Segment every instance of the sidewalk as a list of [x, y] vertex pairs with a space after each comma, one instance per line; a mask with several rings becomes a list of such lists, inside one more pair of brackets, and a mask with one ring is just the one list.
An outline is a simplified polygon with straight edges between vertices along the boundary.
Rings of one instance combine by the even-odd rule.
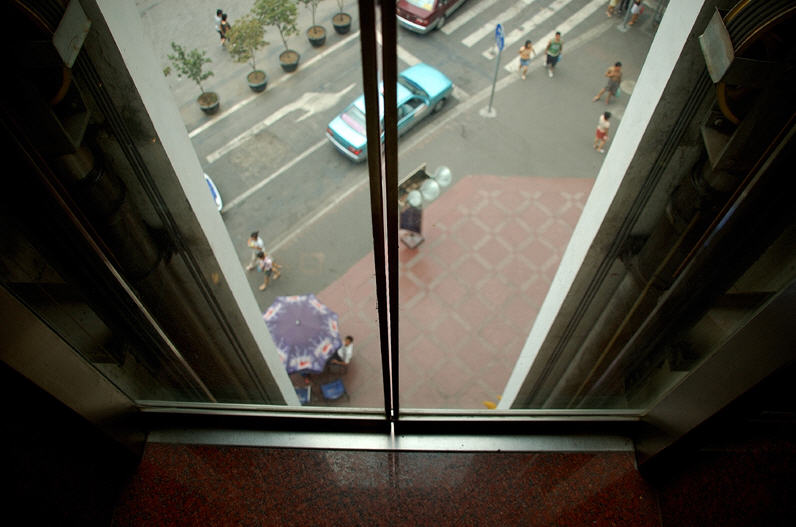
[[[526, 80], [509, 83], [495, 97], [498, 119], [485, 119], [477, 112], [487, 101], [475, 105], [413, 147], [411, 134], [402, 141], [401, 166], [406, 167], [445, 165], [462, 177], [423, 213], [425, 242], [415, 250], [400, 247], [399, 318], [401, 408], [485, 409], [484, 401], [497, 402], [513, 369], [543, 301], [604, 158], [592, 148], [597, 116], [607, 109], [614, 114], [611, 134], [616, 134], [651, 41], [645, 25], [624, 33], [612, 25], [599, 39], [572, 52], [554, 79], [549, 79], [539, 63]], [[371, 252], [333, 282], [318, 288], [317, 296], [340, 315], [340, 333], [355, 336], [355, 356], [343, 379], [351, 399], [330, 404], [357, 407], [381, 407], [383, 402], [373, 259]], [[622, 96], [608, 104], [591, 102], [603, 83], [602, 72], [617, 59], [626, 64]], [[330, 233], [361, 230], [359, 238], [370, 240], [369, 229], [336, 218], [342, 212], [326, 219], [317, 230]], [[314, 380], [312, 404], [324, 405], [318, 385], [335, 377], [327, 374]]]
[[[236, 63], [230, 56], [228, 51], [220, 45], [220, 39], [214, 28], [215, 9], [222, 8], [233, 25], [253, 8], [253, 0], [226, 0], [222, 3], [200, 0], [185, 2], [174, 0], [136, 0], [144, 31], [163, 67], [170, 65], [168, 55], [172, 53], [171, 42], [175, 42], [190, 50], [195, 48], [204, 52], [211, 61], [205, 68], [214, 74], [203, 83], [204, 89], [219, 93], [222, 112], [253, 95], [244, 79], [251, 67], [246, 63]], [[288, 37], [288, 44], [291, 49], [298, 51], [304, 64], [333, 45], [349, 37], [359, 29], [356, 4], [348, 1], [346, 12], [352, 15], [352, 29], [348, 35], [337, 35], [330, 20], [338, 10], [336, 2], [321, 2], [316, 13], [316, 22], [326, 28], [327, 44], [318, 50], [310, 45], [304, 31], [312, 24], [310, 10], [301, 4], [297, 10], [298, 34]], [[167, 79], [186, 127], [190, 131], [219, 116], [208, 117], [198, 110], [196, 99], [200, 93], [198, 87], [190, 80], [171, 74]], [[267, 72], [270, 90], [281, 78], [292, 75], [281, 70], [277, 56], [285, 49], [277, 30], [272, 27], [266, 27], [265, 40], [270, 43], [255, 54], [258, 68]]]
[[[403, 408], [451, 408], [484, 409], [483, 401], [496, 401], [509, 377], [542, 302], [592, 186], [593, 178], [502, 177], [485, 175], [464, 177], [424, 211], [424, 243], [414, 250], [400, 247], [400, 403]], [[316, 296], [339, 314], [341, 334], [355, 337], [355, 355], [343, 379], [351, 399], [338, 404], [357, 407], [378, 407], [383, 405], [381, 363], [377, 320], [372, 251]], [[314, 379], [312, 404], [323, 404], [318, 385], [335, 377], [327, 373]], [[295, 386], [303, 385], [300, 376], [295, 376]]]

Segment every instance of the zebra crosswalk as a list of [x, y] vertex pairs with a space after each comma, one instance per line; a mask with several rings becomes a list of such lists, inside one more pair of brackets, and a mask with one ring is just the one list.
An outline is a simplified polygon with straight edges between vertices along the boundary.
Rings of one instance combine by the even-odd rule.
[[[545, 47], [550, 40], [554, 37], [556, 31], [560, 31], [564, 35], [570, 32], [605, 4], [605, 0], [593, 0], [576, 12], [555, 28], [550, 31], [538, 40], [537, 53], [543, 55]], [[519, 64], [519, 57], [515, 57], [503, 67], [508, 71], [516, 71]], [[565, 44], [565, 51], [568, 49]]]
[[[504, 32], [504, 52], [501, 59], [500, 67], [507, 72], [517, 73], [520, 59], [516, 51], [525, 40], [532, 40], [537, 55], [532, 58], [532, 63], [541, 66], [545, 64], [545, 49], [548, 42], [553, 39], [556, 31], [562, 32], [564, 47], [564, 56], [621, 24], [621, 20], [603, 15], [609, 0], [469, 0], [453, 14], [440, 30], [421, 38], [421, 42], [431, 43], [456, 55], [462, 55], [461, 61], [473, 65], [482, 60], [484, 65], [496, 59], [498, 52], [495, 40], [496, 25], [501, 24]], [[397, 50], [399, 62], [409, 66], [428, 60], [429, 50], [407, 38], [413, 53], [399, 43]], [[468, 94], [456, 86], [453, 97], [461, 101], [467, 99]], [[658, 0], [644, 0], [652, 8], [657, 5]]]
[[[532, 40], [539, 58], [534, 61], [544, 61], [544, 48], [557, 31], [562, 31], [565, 54], [568, 48], [566, 42], [600, 25], [599, 33], [605, 31], [607, 23], [618, 24], [619, 20], [600, 17], [589, 20], [591, 16], [607, 6], [607, 0], [469, 0], [453, 15], [439, 31], [447, 42], [454, 42], [474, 51], [479, 51], [483, 59], [494, 60], [498, 52], [494, 39], [496, 24], [502, 24], [504, 31], [504, 50], [511, 50], [501, 66], [508, 71], [517, 71], [519, 60], [513, 49], [526, 40]], [[407, 53], [406, 58], [411, 60]]]
[[[505, 35], [505, 44], [508, 48], [519, 42], [517, 41], [528, 39], [531, 32], [546, 21], [571, 2], [573, 0], [556, 0], [551, 4], [543, 8], [539, 11], [530, 19], [522, 23], [519, 27]], [[481, 54], [485, 57], [490, 60], [495, 58], [496, 54], [495, 46], [492, 46]], [[539, 47], [542, 41], [538, 41], [537, 47]]]
[[471, 47], [488, 36], [494, 34], [496, 25], [502, 21], [509, 20], [513, 18], [522, 12], [528, 7], [536, 1], [534, 0], [520, 0], [508, 9], [498, 14], [486, 22], [479, 28], [471, 33], [461, 40], [461, 43], [467, 47]]
[[441, 30], [444, 34], [449, 35], [456, 31], [458, 29], [463, 26], [486, 10], [497, 4], [497, 0], [480, 0], [475, 5], [467, 6], [463, 9], [459, 9], [454, 19], [446, 23]]

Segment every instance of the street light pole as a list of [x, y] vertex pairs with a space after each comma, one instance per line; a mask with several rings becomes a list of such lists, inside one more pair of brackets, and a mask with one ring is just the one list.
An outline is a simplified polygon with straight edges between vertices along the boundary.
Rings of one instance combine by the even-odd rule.
[[422, 234], [422, 216], [424, 205], [429, 204], [438, 198], [442, 189], [450, 185], [452, 181], [452, 175], [450, 169], [445, 166], [438, 167], [432, 176], [427, 173], [424, 164], [401, 182], [398, 189], [400, 214], [399, 229], [405, 232], [399, 238], [409, 249], [416, 249], [425, 239]]

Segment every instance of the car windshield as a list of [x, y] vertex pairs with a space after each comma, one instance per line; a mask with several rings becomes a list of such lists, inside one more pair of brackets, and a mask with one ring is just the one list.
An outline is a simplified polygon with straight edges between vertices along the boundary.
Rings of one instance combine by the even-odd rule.
[[398, 79], [398, 83], [406, 88], [413, 94], [417, 96], [424, 97], [428, 97], [428, 94], [424, 90], [414, 83], [407, 78], [399, 75]]
[[364, 136], [365, 134], [365, 116], [363, 112], [358, 109], [354, 104], [341, 114], [341, 119], [354, 130]]
[[407, 0], [409, 4], [424, 10], [431, 12], [434, 8], [435, 1], [431, 0], [432, 1], [426, 0]]

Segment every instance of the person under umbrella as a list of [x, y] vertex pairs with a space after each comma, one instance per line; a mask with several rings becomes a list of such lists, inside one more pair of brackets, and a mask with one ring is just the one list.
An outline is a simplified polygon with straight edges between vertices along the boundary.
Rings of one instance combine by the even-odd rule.
[[319, 301], [312, 293], [308, 295], [278, 296], [263, 316], [279, 355], [289, 374], [297, 373], [306, 374], [320, 373], [324, 371], [327, 362], [342, 345], [339, 333], [337, 314]]

